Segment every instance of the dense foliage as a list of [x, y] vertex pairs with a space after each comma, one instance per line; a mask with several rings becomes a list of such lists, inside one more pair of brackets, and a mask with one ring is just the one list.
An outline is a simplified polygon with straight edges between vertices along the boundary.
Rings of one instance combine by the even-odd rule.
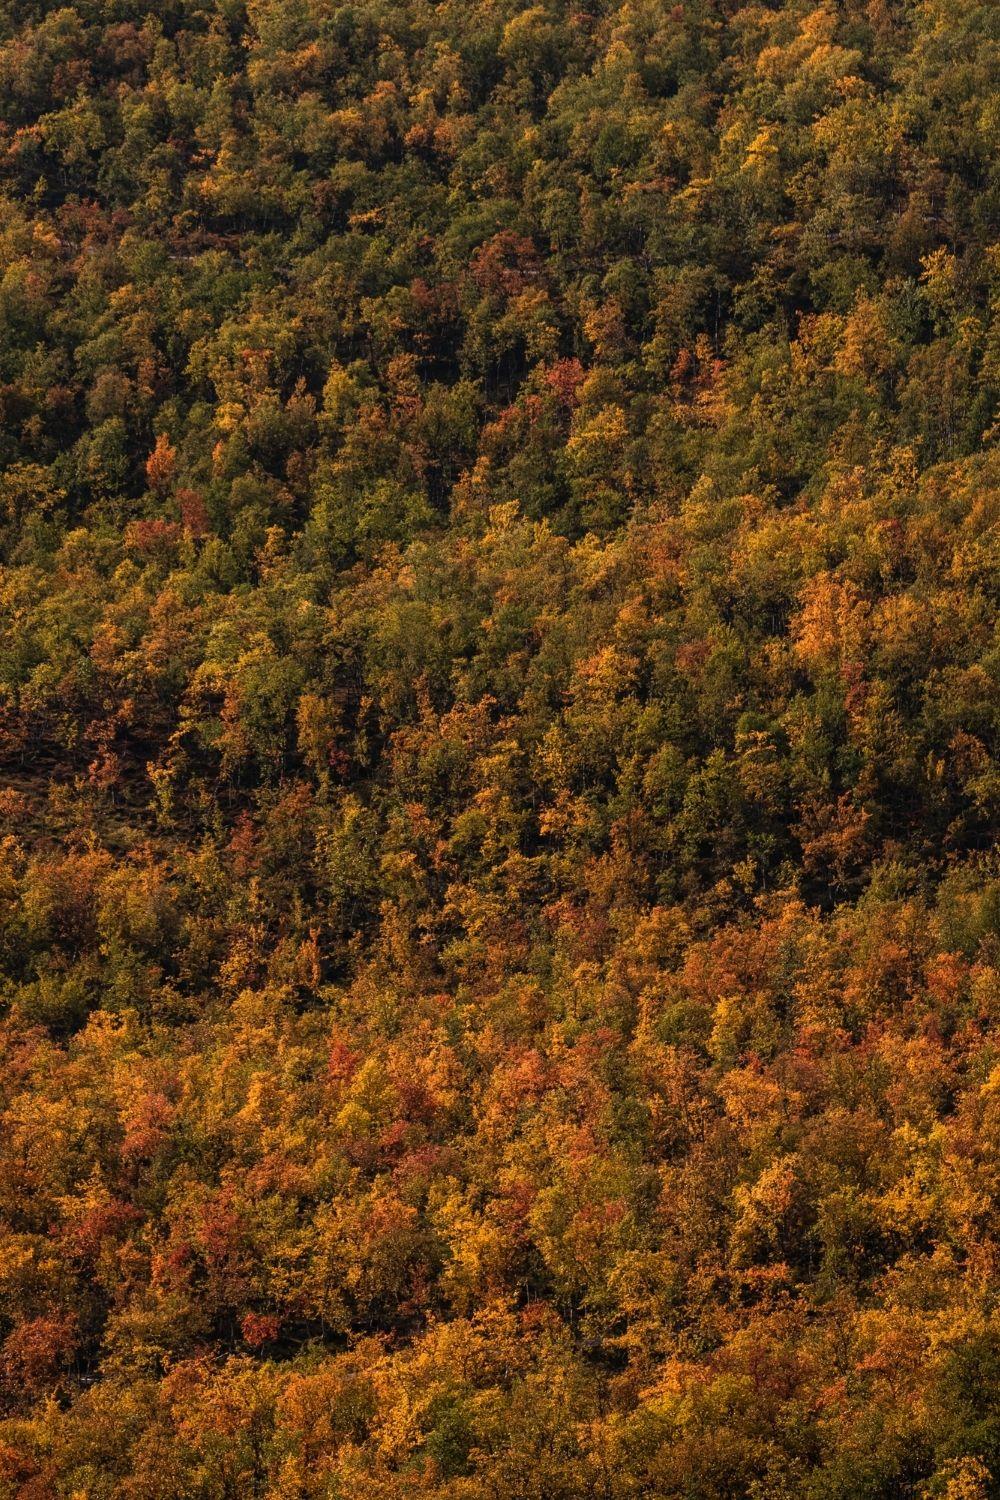
[[589, 0], [441, 0], [4, 0], [0, 7], [0, 1015], [0, 1496], [5, 1500], [417, 1500], [980, 1500], [1000, 1494], [1000, 269], [1000, 7], [988, 0]]

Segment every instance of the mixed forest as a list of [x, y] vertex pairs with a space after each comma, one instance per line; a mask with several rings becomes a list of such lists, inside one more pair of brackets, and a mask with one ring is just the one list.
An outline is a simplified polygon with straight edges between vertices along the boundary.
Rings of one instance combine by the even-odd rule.
[[991, 1500], [1000, 1488], [1000, 4], [944, 0], [0, 0], [0, 1500]]

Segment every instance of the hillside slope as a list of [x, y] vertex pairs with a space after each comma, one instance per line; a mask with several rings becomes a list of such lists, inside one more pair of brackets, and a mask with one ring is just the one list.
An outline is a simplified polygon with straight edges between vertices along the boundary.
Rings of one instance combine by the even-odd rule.
[[1000, 152], [1000, 6], [968, 0], [606, 0], [575, 11], [561, 0], [162, 0], [0, 2], [0, 1320], [0, 1500], [984, 1500], [1000, 1494]]

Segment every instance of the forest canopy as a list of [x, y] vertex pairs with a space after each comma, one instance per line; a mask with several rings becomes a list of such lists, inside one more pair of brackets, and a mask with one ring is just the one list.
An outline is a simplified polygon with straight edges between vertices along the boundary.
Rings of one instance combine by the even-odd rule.
[[991, 1500], [1000, 1490], [1000, 10], [991, 0], [541, 0], [74, 0], [0, 3], [0, 1500]]

